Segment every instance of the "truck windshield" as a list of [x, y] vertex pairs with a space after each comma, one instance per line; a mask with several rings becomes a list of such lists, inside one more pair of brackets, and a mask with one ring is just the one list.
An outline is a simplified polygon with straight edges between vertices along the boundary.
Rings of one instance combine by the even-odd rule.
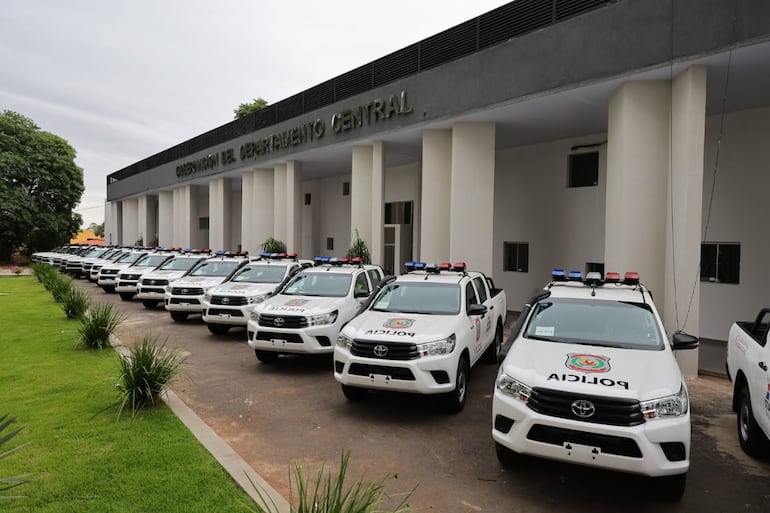
[[248, 266], [239, 271], [232, 279], [233, 282], [264, 283], [278, 283], [282, 280], [285, 273], [286, 267], [280, 265], [276, 266], [266, 265], [260, 265], [258, 266]]
[[190, 276], [224, 277], [228, 276], [238, 266], [239, 262], [235, 261], [220, 261], [217, 260], [213, 261], [207, 261], [190, 273]]
[[155, 267], [161, 264], [164, 260], [168, 258], [168, 255], [158, 254], [156, 255], [147, 255], [141, 259], [137, 261], [134, 265], [137, 267]]
[[460, 311], [461, 290], [457, 284], [417, 283], [408, 283], [393, 283], [384, 288], [374, 302], [371, 309], [375, 311], [443, 315], [457, 315]]
[[133, 263], [140, 258], [140, 257], [144, 255], [140, 253], [127, 253], [117, 260], [116, 259], [116, 263]]
[[652, 350], [662, 350], [664, 346], [662, 336], [654, 316], [648, 304], [613, 301], [604, 301], [577, 299], [564, 299], [550, 298], [535, 305], [525, 332], [525, 337], [539, 340], [607, 347]]
[[281, 294], [292, 295], [318, 296], [327, 297], [343, 297], [347, 295], [350, 289], [351, 279], [351, 274], [323, 273], [301, 273], [294, 277], [287, 285]]
[[190, 269], [199, 260], [196, 258], [175, 258], [163, 264], [159, 269], [162, 270], [181, 270], [185, 271]]

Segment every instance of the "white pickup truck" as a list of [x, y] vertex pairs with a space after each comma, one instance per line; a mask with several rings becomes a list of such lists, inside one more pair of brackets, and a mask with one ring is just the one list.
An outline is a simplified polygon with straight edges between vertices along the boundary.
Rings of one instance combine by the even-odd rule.
[[465, 405], [471, 369], [481, 359], [497, 364], [502, 344], [507, 311], [505, 291], [494, 287], [490, 279], [480, 272], [468, 272], [464, 263], [431, 265], [420, 262], [408, 262], [406, 268], [412, 270], [385, 284], [364, 310], [345, 326], [338, 337], [334, 352], [334, 375], [346, 397], [352, 401], [362, 400], [370, 389], [427, 394], [442, 394], [450, 413], [460, 412]]
[[768, 369], [770, 365], [770, 344], [768, 344], [768, 327], [770, 323], [770, 308], [763, 308], [754, 321], [739, 321], [734, 323], [729, 332], [727, 351], [727, 368], [729, 376], [734, 385], [733, 400], [733, 411], [737, 412], [737, 428], [740, 445], [746, 453], [756, 456], [763, 456], [770, 452], [770, 375]]
[[304, 270], [295, 275], [278, 294], [255, 306], [247, 325], [248, 344], [254, 351], [259, 362], [268, 363], [275, 361], [281, 353], [327, 354], [333, 353], [335, 342], [343, 325], [355, 315], [384, 276], [382, 269], [375, 265], [363, 265], [355, 259], [351, 260], [325, 257], [317, 257], [316, 266]]
[[581, 272], [566, 273], [560, 269], [554, 271], [551, 283], [528, 302], [511, 334], [512, 344], [498, 372], [492, 403], [492, 433], [498, 457], [503, 464], [515, 464], [519, 453], [584, 465], [655, 477], [658, 481], [650, 491], [676, 500], [684, 492], [689, 464], [691, 428], [687, 388], [672, 351], [697, 348], [698, 338], [677, 331], [669, 340], [650, 293], [640, 282], [638, 273], [626, 273], [622, 281], [618, 273], [607, 273], [605, 280], [597, 273], [589, 273], [584, 281]]

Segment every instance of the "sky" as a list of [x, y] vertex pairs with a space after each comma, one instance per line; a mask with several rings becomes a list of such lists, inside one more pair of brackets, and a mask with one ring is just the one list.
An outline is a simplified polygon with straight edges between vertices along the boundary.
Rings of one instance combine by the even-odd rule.
[[0, 110], [11, 110], [29, 117], [42, 129], [65, 138], [77, 153], [76, 163], [84, 170], [85, 191], [76, 211], [84, 217], [84, 226], [103, 222], [107, 175], [135, 162], [232, 120], [234, 108], [259, 97], [274, 103], [508, 2], [501, 0], [388, 0], [384, 2], [341, 0], [250, 1], [246, 0], [2, 0], [0, 11]]

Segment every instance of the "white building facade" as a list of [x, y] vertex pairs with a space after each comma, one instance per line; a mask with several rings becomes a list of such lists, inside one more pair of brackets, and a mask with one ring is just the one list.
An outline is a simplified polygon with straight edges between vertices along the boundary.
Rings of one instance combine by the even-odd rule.
[[[136, 243], [257, 251], [264, 240], [273, 236], [304, 257], [344, 255], [356, 233], [367, 242], [373, 262], [397, 273], [406, 260], [466, 261], [470, 268], [486, 272], [506, 291], [510, 309], [519, 310], [531, 293], [549, 279], [551, 268], [637, 272], [653, 292], [669, 333], [680, 329], [702, 337], [725, 340], [731, 321], [750, 318], [769, 301], [770, 277], [762, 264], [770, 249], [762, 227], [768, 216], [763, 197], [770, 184], [770, 5], [767, 1], [634, 0], [513, 2], [214, 130], [109, 175], [105, 233], [111, 244]], [[697, 370], [697, 352], [689, 352], [680, 363], [690, 375]]]

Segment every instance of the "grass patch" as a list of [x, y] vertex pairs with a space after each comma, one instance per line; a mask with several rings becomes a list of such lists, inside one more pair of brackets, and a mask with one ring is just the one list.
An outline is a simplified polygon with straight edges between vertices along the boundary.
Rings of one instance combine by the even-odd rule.
[[116, 421], [113, 407], [117, 392], [114, 387], [120, 357], [113, 351], [86, 351], [79, 344], [78, 321], [63, 318], [60, 307], [33, 277], [0, 278], [0, 349], [0, 402], [3, 412], [11, 413], [25, 429], [14, 438], [15, 443], [29, 443], [24, 449], [1, 461], [3, 476], [25, 475], [33, 481], [13, 490], [27, 498], [3, 502], [3, 512], [61, 513], [208, 512], [240, 511], [252, 500], [238, 486], [167, 407], [146, 409], [134, 418], [124, 417]]

